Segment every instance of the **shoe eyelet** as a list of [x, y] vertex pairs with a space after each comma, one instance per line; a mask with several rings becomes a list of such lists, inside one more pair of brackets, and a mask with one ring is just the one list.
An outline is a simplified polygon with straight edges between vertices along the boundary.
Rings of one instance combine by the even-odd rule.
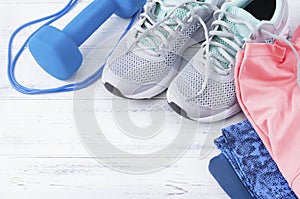
[[252, 40], [256, 40], [257, 38], [255, 35], [251, 34], [250, 39]]
[[179, 26], [176, 28], [177, 31], [182, 32], [183, 31], [183, 27]]
[[194, 18], [190, 15], [186, 17], [188, 17], [188, 18], [186, 22], [189, 23], [193, 22], [193, 20]]

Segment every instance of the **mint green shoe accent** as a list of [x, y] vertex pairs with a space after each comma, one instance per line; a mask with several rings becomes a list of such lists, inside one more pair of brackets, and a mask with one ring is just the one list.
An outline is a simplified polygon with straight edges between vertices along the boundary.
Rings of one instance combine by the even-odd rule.
[[[225, 17], [224, 16], [222, 20], [230, 26], [230, 29], [227, 29], [227, 28], [223, 26], [219, 27], [221, 31], [227, 31], [238, 37], [242, 45], [243, 41], [244, 43], [243, 39], [249, 37], [250, 34], [252, 30], [249, 29], [246, 25], [232, 22]], [[231, 14], [239, 17], [239, 20], [244, 20], [246, 21], [255, 27], [260, 23], [260, 21], [254, 17], [248, 12], [241, 8], [234, 6], [232, 7], [227, 7], [226, 11]], [[224, 40], [224, 37], [220, 36], [215, 36], [211, 38], [211, 40], [217, 43], [219, 43], [229, 48], [233, 51], [236, 52], [229, 55], [233, 58], [234, 58], [236, 53], [237, 53], [237, 49], [232, 48], [232, 47], [229, 43]], [[220, 52], [218, 47], [214, 46], [213, 46], [211, 47], [210, 48], [210, 53], [215, 55], [220, 56], [226, 59]], [[224, 69], [228, 69], [232, 63], [228, 62], [220, 61], [220, 63]]]
[[[161, 21], [167, 16], [169, 12], [172, 12], [172, 16], [173, 15], [177, 17], [181, 20], [182, 20], [189, 14], [190, 10], [183, 6], [176, 9], [174, 9], [176, 10], [163, 8], [164, 6], [160, 5], [162, 4], [157, 4], [154, 12], [157, 17], [159, 21]], [[140, 41], [143, 45], [150, 50], [155, 51], [158, 46], [162, 45], [161, 41], [157, 37], [149, 35], [145, 38], [141, 38]], [[178, 26], [177, 22], [172, 18], [171, 18], [166, 21], [166, 25], [170, 27], [171, 29], [175, 30]], [[169, 0], [165, 1], [162, 1], [165, 3], [176, 6], [175, 2], [178, 5], [180, 5], [180, 0]], [[170, 34], [169, 32], [163, 29], [158, 27], [157, 30], [160, 32], [167, 38], [171, 35]], [[192, 3], [188, 3], [191, 7], [195, 9], [198, 7], [204, 6], [206, 5], [199, 5], [201, 4], [190, 2]], [[198, 2], [205, 2], [205, 0], [198, 0]], [[153, 42], [154, 42], [155, 46], [151, 45], [151, 41]]]

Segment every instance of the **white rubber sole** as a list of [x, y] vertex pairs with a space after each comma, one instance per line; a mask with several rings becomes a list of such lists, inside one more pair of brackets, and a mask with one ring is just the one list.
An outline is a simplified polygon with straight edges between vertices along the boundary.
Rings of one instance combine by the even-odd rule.
[[[199, 122], [203, 123], [207, 123], [219, 121], [226, 119], [232, 116], [233, 116], [241, 111], [241, 109], [238, 103], [237, 103], [221, 112], [207, 117], [194, 117], [188, 114], [190, 113], [189, 109], [184, 109], [181, 105], [176, 99], [178, 99], [175, 95], [170, 92], [167, 92], [167, 101], [168, 103], [175, 111], [176, 112], [184, 117], [186, 117], [189, 119]], [[172, 103], [176, 105], [179, 109], [181, 109], [180, 111], [176, 111], [172, 105], [171, 105]]]
[[171, 68], [171, 70], [165, 78], [158, 84], [149, 89], [139, 93], [131, 95], [123, 95], [128, 98], [139, 99], [149, 99], [154, 97], [160, 94], [167, 89], [170, 84], [175, 77], [176, 77], [178, 73], [179, 72]]
[[241, 111], [241, 109], [238, 103], [236, 103], [236, 104], [225, 110], [224, 111], [214, 115], [208, 117], [202, 118], [191, 118], [190, 116], [190, 119], [203, 123], [217, 122], [218, 121], [224, 120], [235, 115]]

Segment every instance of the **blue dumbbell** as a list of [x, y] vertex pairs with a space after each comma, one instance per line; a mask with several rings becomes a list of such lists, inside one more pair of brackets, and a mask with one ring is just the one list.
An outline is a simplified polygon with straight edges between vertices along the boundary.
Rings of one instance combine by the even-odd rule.
[[40, 29], [29, 41], [29, 49], [34, 58], [43, 69], [51, 75], [60, 80], [65, 80], [71, 77], [79, 68], [82, 63], [82, 56], [78, 47], [85, 41], [114, 13], [123, 18], [128, 18], [132, 16], [145, 4], [146, 0], [95, 0], [90, 4], [63, 29], [62, 31], [52, 26], [46, 26]]

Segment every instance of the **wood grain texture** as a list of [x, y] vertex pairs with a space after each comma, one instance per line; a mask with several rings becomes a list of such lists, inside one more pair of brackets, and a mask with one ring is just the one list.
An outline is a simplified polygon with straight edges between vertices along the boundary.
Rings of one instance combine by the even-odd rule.
[[[63, 0], [48, 1], [44, 0], [1, 0], [0, 5], [0, 100], [0, 188], [0, 199], [33, 199], [37, 198], [74, 199], [109, 199], [113, 198], [136, 199], [169, 198], [192, 199], [196, 198], [219, 199], [228, 198], [208, 172], [207, 166], [210, 158], [219, 153], [212, 142], [220, 134], [217, 128], [212, 134], [208, 133], [209, 126], [199, 124], [194, 142], [181, 159], [159, 171], [140, 175], [133, 175], [115, 171], [97, 162], [85, 149], [80, 140], [75, 124], [73, 112], [73, 93], [31, 96], [22, 95], [11, 88], [6, 75], [8, 38], [15, 28], [27, 21], [52, 13], [64, 6], [67, 1]], [[168, 143], [166, 140], [174, 138], [176, 131], [182, 119], [170, 110], [163, 94], [149, 101], [129, 101], [127, 107], [120, 108], [119, 112], [128, 112], [133, 122], [142, 125], [148, 125], [151, 121], [150, 112], [155, 104], [166, 113], [167, 123], [161, 136], [146, 143], [126, 137], [117, 127], [112, 117], [112, 101], [119, 102], [125, 100], [111, 95], [105, 91], [101, 83], [99, 82], [94, 101], [97, 118], [105, 123], [103, 129], [108, 138], [118, 147], [129, 152], [139, 151], [146, 153], [165, 147]], [[113, 16], [81, 47], [82, 51], [87, 60], [75, 79], [82, 79], [95, 70], [103, 63], [118, 37], [129, 21]], [[18, 63], [16, 73], [18, 80], [28, 86], [43, 87], [48, 87], [65, 83], [55, 80], [43, 72], [26, 50]], [[293, 31], [300, 21], [300, 3], [295, 0], [290, 0], [290, 18], [291, 28]], [[87, 0], [81, 0], [71, 13], [55, 24], [58, 27], [62, 27], [91, 1]], [[31, 26], [20, 34], [14, 45], [14, 49], [17, 49], [30, 33], [35, 30], [37, 26]], [[224, 122], [223, 127], [244, 119], [244, 115], [240, 114]], [[83, 95], [78, 100], [86, 101], [91, 100]], [[185, 55], [191, 56], [193, 49]]]

